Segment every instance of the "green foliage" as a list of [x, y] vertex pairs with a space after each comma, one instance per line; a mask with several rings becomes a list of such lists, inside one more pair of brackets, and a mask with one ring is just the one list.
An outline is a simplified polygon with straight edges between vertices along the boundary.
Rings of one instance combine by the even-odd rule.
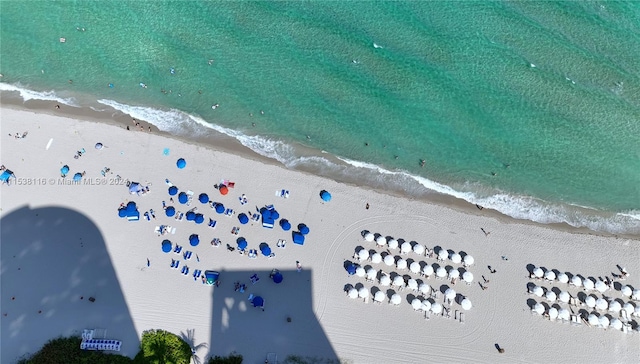
[[186, 342], [176, 335], [163, 330], [150, 330], [143, 332], [140, 347], [141, 345], [141, 349], [132, 362], [135, 364], [189, 364], [192, 354], [190, 346]]
[[212, 357], [209, 359], [208, 364], [242, 364], [243, 360], [243, 359], [242, 355], [232, 352], [229, 356], [225, 357], [218, 356]]
[[18, 361], [18, 364], [57, 364], [61, 363], [70, 364], [131, 364], [132, 360], [127, 357], [115, 354], [107, 354], [96, 351], [89, 351], [81, 350], [80, 346], [82, 339], [79, 337], [60, 337], [49, 341], [36, 353], [30, 357]]

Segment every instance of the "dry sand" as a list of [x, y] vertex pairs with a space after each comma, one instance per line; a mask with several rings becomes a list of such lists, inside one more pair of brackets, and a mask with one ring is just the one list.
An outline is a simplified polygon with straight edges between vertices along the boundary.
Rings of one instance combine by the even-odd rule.
[[[640, 335], [552, 321], [530, 313], [531, 300], [544, 301], [527, 293], [530, 265], [599, 278], [618, 273], [617, 264], [626, 267], [631, 276], [624, 283], [640, 289], [640, 244], [638, 240], [576, 233], [529, 224], [393, 196], [340, 183], [147, 132], [127, 131], [124, 127], [1, 108], [1, 163], [17, 175], [11, 186], [1, 186], [1, 362], [10, 363], [23, 354], [33, 352], [52, 337], [80, 332], [83, 328], [106, 328], [108, 338], [123, 340], [122, 354], [135, 356], [142, 331], [158, 327], [185, 336], [193, 329], [199, 357], [239, 352], [247, 363], [263, 363], [267, 353], [276, 353], [280, 361], [290, 354], [345, 360], [354, 363], [477, 362], [637, 362], [640, 358]], [[472, 286], [403, 272], [442, 290], [450, 286], [473, 302], [473, 308], [465, 313], [465, 322], [433, 316], [427, 320], [408, 303], [416, 294], [408, 289], [399, 291], [403, 302], [397, 307], [347, 298], [344, 286], [353, 285], [390, 289], [346, 273], [344, 266], [358, 246], [385, 251], [361, 239], [362, 230], [474, 255], [475, 265], [469, 268], [476, 278]], [[311, 229], [304, 246], [294, 245], [290, 234], [279, 227], [266, 229], [256, 222], [240, 226], [236, 214], [271, 204], [295, 226], [303, 221]], [[165, 178], [181, 189], [196, 192], [191, 206], [173, 204], [182, 213], [193, 207], [217, 221], [216, 229], [164, 216], [162, 201], [170, 205]], [[252, 259], [224, 248], [242, 235], [253, 249], [268, 242], [276, 257]], [[190, 274], [196, 269], [221, 271], [220, 287], [204, 286]], [[227, 217], [196, 201], [201, 192], [235, 210], [236, 216]], [[130, 223], [116, 214], [121, 202], [136, 201], [142, 220]], [[149, 195], [130, 195], [125, 185], [114, 183], [116, 177], [151, 185]], [[189, 261], [174, 253], [162, 253], [161, 240], [169, 239], [194, 253]], [[67, 163], [73, 173], [87, 171], [82, 184], [62, 184], [59, 169]], [[228, 195], [222, 196], [212, 187], [223, 179], [236, 182]], [[265, 311], [252, 307], [246, 296], [251, 293], [265, 297]], [[163, 223], [177, 228], [175, 234], [159, 237], [153, 229]], [[557, 282], [534, 283], [567, 290], [575, 297], [580, 290]], [[280, 269], [285, 279], [279, 286], [268, 279], [272, 268]], [[173, 258], [190, 267], [189, 276], [169, 267]], [[410, 253], [403, 258], [434, 264], [436, 259]], [[617, 290], [609, 290], [604, 296], [630, 301]], [[200, 246], [189, 247], [188, 236], [199, 233]], [[236, 280], [248, 285], [245, 294], [233, 291]], [[325, 188], [334, 198], [326, 204], [318, 195]], [[363, 262], [367, 266], [391, 272], [396, 268]], [[141, 215], [152, 208], [157, 219], [148, 221]], [[289, 198], [275, 197], [275, 190], [290, 190]], [[7, 134], [28, 131], [26, 139], [15, 139]], [[185, 169], [175, 168], [179, 156], [188, 161]], [[209, 245], [214, 236], [223, 240], [220, 248]], [[248, 278], [256, 272], [261, 279], [253, 286]], [[286, 249], [276, 247], [277, 239], [287, 239]], [[480, 289], [483, 274], [489, 281], [487, 290]], [[80, 159], [72, 158], [81, 147], [87, 151]], [[99, 172], [106, 166], [111, 169], [104, 180]], [[238, 198], [245, 193], [249, 204], [241, 205]], [[238, 236], [230, 233], [234, 226], [242, 227]], [[99, 151], [93, 147], [98, 141], [107, 146]], [[296, 272], [296, 260], [302, 262], [302, 272]], [[447, 260], [444, 266], [462, 267]], [[452, 315], [461, 305], [451, 304]], [[165, 148], [170, 148], [169, 156], [162, 155]], [[506, 351], [499, 354], [496, 343]], [[572, 307], [577, 313], [586, 307]], [[488, 264], [497, 271], [490, 274]]]

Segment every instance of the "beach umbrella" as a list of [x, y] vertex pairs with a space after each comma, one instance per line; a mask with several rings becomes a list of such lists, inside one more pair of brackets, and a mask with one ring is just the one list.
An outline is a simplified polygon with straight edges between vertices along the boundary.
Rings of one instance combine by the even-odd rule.
[[472, 283], [474, 277], [472, 273], [468, 271], [467, 271], [462, 275], [462, 279], [467, 283]]
[[540, 267], [536, 267], [533, 271], [534, 276], [537, 278], [542, 278], [544, 274], [544, 272]]
[[412, 308], [417, 311], [422, 309], [422, 303], [418, 298], [414, 298], [411, 303]]
[[596, 326], [599, 325], [599, 321], [598, 316], [592, 313], [590, 315], [589, 313], [587, 320], [588, 324], [592, 326]]
[[173, 196], [177, 194], [178, 194], [178, 188], [176, 186], [172, 186], [168, 188], [168, 191], [169, 195]]
[[456, 295], [456, 291], [454, 289], [450, 288], [449, 288], [445, 291], [444, 295], [445, 299], [450, 300], [451, 300], [455, 299]]
[[561, 291], [558, 296], [558, 298], [561, 302], [566, 303], [568, 303], [570, 299], [570, 294], [566, 291]]
[[373, 268], [369, 268], [366, 273], [367, 279], [370, 280], [375, 280], [375, 279], [377, 275], [377, 270]]
[[544, 306], [540, 303], [536, 303], [534, 307], [534, 312], [541, 315], [545, 312], [545, 310]]
[[354, 299], [358, 297], [358, 290], [355, 288], [350, 288], [348, 292], [348, 297]]
[[398, 294], [393, 294], [390, 300], [390, 303], [394, 305], [399, 305], [401, 302], [401, 296]]
[[451, 268], [448, 273], [449, 277], [449, 279], [458, 279], [460, 275], [460, 272], [455, 268]]
[[283, 276], [279, 271], [275, 273], [272, 278], [274, 282], [274, 283], [278, 284], [282, 282], [283, 280]]
[[364, 268], [360, 266], [359, 265], [356, 269], [356, 273], [355, 271], [356, 276], [360, 277], [364, 277], [366, 274], [366, 272]]
[[465, 255], [464, 260], [463, 258], [464, 263], [466, 266], [470, 266], [474, 264], [474, 258], [470, 255]]
[[413, 246], [413, 250], [415, 254], [422, 255], [424, 254], [425, 250], [425, 249], [424, 245], [420, 244], [417, 244]]
[[548, 291], [547, 291], [545, 296], [547, 300], [551, 302], [555, 302], [557, 298], [557, 297], [556, 293], [550, 290]]
[[640, 289], [634, 289], [631, 298], [635, 300], [640, 300]]
[[425, 312], [430, 310], [431, 308], [431, 303], [430, 301], [425, 299], [421, 302], [422, 304], [422, 310], [425, 311]]
[[186, 162], [183, 158], [179, 158], [176, 163], [177, 168], [182, 169], [186, 167]]
[[399, 275], [398, 275], [394, 277], [393, 282], [393, 286], [395, 286], [399, 288], [401, 288], [405, 287], [406, 284], [403, 277]]
[[568, 283], [569, 279], [568, 275], [564, 273], [560, 273], [557, 277], [558, 281], [561, 283]]
[[386, 265], [391, 266], [395, 264], [395, 260], [393, 256], [392, 255], [388, 255], [384, 257], [384, 262]]
[[604, 299], [602, 298], [598, 298], [596, 301], [596, 308], [600, 310], [607, 310], [608, 306], [608, 302]]
[[441, 303], [435, 302], [436, 303], [432, 303], [430, 310], [435, 314], [439, 314], [443, 311], [443, 307]]
[[332, 196], [331, 195], [328, 191], [324, 190], [323, 190], [320, 192], [320, 196], [323, 201], [327, 202], [331, 201]]
[[616, 330], [621, 330], [623, 325], [621, 321], [617, 318], [613, 318], [610, 323], [610, 326]]
[[126, 207], [126, 211], [129, 212], [135, 212], [137, 209], [136, 203], [133, 201], [131, 201], [127, 203]]
[[407, 281], [407, 287], [410, 289], [415, 291], [418, 290], [418, 284], [416, 280], [412, 278]]
[[250, 221], [249, 220], [248, 216], [244, 213], [240, 213], [239, 215], [238, 213], [238, 219], [241, 224], [246, 224]]
[[434, 273], [434, 269], [432, 265], [427, 264], [423, 267], [422, 272], [425, 276], [430, 276]]
[[586, 291], [587, 290], [593, 290], [595, 286], [594, 281], [589, 278], [585, 278], [583, 281], [583, 285]]
[[[271, 218], [274, 220], [276, 220], [280, 218], [280, 216], [277, 210], [273, 209], [272, 211], [271, 209]], [[307, 232], [308, 234], [308, 231]]]
[[162, 251], [166, 253], [169, 253], [172, 249], [172, 243], [168, 240], [164, 240], [161, 245], [162, 247]]
[[369, 252], [368, 250], [363, 248], [358, 251], [358, 259], [361, 261], [367, 260], [369, 257]]
[[364, 236], [364, 240], [368, 242], [373, 242], [375, 238], [373, 234], [369, 232], [367, 232]]
[[361, 287], [358, 291], [358, 296], [361, 298], [365, 299], [369, 297], [370, 293], [367, 287]]
[[217, 214], [223, 214], [225, 210], [225, 208], [223, 204], [219, 203], [215, 203], [214, 208]]
[[309, 233], [309, 228], [304, 224], [302, 223], [298, 225], [298, 230], [301, 234], [306, 235]]
[[222, 186], [218, 186], [220, 187], [218, 188], [221, 195], [227, 195], [229, 191], [227, 186], [225, 185], [220, 185]]
[[194, 220], [196, 224], [202, 224], [204, 222], [204, 218], [203, 214], [197, 213], [195, 216]]
[[411, 252], [412, 248], [410, 243], [408, 242], [403, 242], [400, 248], [401, 249], [401, 253], [406, 254], [410, 252]]
[[610, 323], [610, 322], [609, 318], [604, 315], [603, 315], [599, 317], [599, 324], [602, 328], [606, 328], [609, 327]]
[[385, 299], [386, 298], [384, 293], [381, 291], [377, 291], [374, 295], [374, 301], [379, 302], [383, 302]]
[[462, 309], [466, 310], [470, 310], [472, 307], [471, 301], [469, 299], [465, 298], [461, 301], [461, 305]]
[[549, 318], [551, 320], [555, 320], [558, 316], [558, 309], [554, 307], [551, 307], [548, 312]]
[[260, 296], [255, 296], [252, 301], [253, 306], [256, 307], [264, 307], [264, 299]]
[[122, 208], [118, 209], [118, 216], [122, 218], [126, 217], [127, 216], [127, 212], [126, 208]]
[[270, 256], [272, 251], [271, 250], [269, 246], [267, 244], [263, 243], [260, 247], [261, 253], [265, 256]]
[[458, 253], [453, 253], [451, 256], [451, 261], [456, 264], [460, 264], [462, 260], [462, 258], [460, 254]]
[[632, 315], [634, 313], [635, 309], [634, 305], [630, 302], [628, 302], [624, 304], [623, 309], [630, 315]]
[[418, 290], [423, 294], [426, 295], [430, 293], [431, 289], [431, 288], [428, 284], [424, 283], [421, 283], [419, 286]]
[[175, 208], [172, 206], [168, 206], [165, 210], [166, 216], [169, 217], [173, 217], [175, 214]]
[[73, 177], [73, 181], [76, 182], [80, 181], [82, 178], [82, 174], [80, 173], [75, 173]]
[[195, 220], [195, 216], [196, 216], [195, 212], [191, 211], [188, 211], [186, 214], [186, 219], [187, 221], [191, 221]]
[[100, 150], [103, 148], [103, 144], [99, 142], [95, 144], [95, 149]]
[[570, 318], [570, 312], [569, 310], [565, 308], [560, 308], [562, 309], [558, 310], [558, 318], [562, 320], [569, 320]]
[[410, 264], [409, 268], [411, 272], [416, 274], [420, 273], [420, 269], [421, 270], [419, 262], [415, 262], [415, 261]]
[[379, 246], [383, 246], [387, 244], [387, 242], [386, 238], [382, 236], [378, 236], [376, 239], [376, 244]]
[[601, 293], [603, 293], [608, 290], [609, 287], [603, 281], [599, 280], [595, 285], [596, 290], [597, 290]]
[[286, 219], [281, 219], [279, 223], [281, 227], [284, 231], [289, 231], [291, 228], [291, 226], [290, 222]]
[[382, 258], [381, 254], [376, 252], [371, 257], [371, 262], [374, 264], [378, 264], [382, 262]]
[[614, 300], [610, 302], [609, 307], [609, 311], [618, 314], [622, 308], [621, 304], [616, 300]]
[[190, 245], [195, 247], [196, 246], [199, 244], [199, 238], [197, 234], [193, 234], [189, 237], [189, 241]]
[[535, 296], [540, 297], [542, 297], [544, 293], [544, 292], [543, 288], [539, 286], [535, 286], [532, 290], [532, 292]]
[[64, 165], [60, 170], [61, 174], [63, 177], [67, 175], [69, 173], [69, 169], [70, 170], [68, 165]]
[[379, 281], [380, 285], [384, 286], [388, 286], [391, 284], [391, 280], [389, 276], [385, 274], [382, 274], [380, 277]]
[[237, 239], [237, 245], [239, 250], [243, 250], [247, 248], [248, 244], [245, 238], [243, 237], [241, 237]]
[[553, 271], [549, 270], [544, 274], [544, 278], [547, 280], [552, 281], [556, 279], [556, 275]]
[[630, 297], [632, 294], [632, 288], [627, 285], [626, 285], [622, 287], [620, 291], [621, 291], [622, 295], [626, 297]]
[[354, 275], [356, 272], [357, 267], [356, 264], [352, 263], [350, 263], [346, 268], [347, 271], [349, 275]]
[[396, 265], [397, 269], [402, 270], [406, 269], [407, 267], [407, 261], [401, 258], [396, 262]]
[[443, 278], [447, 276], [447, 272], [445, 268], [443, 267], [438, 267], [438, 269], [436, 271], [436, 276], [440, 278]]
[[577, 276], [573, 276], [571, 280], [571, 284], [577, 287], [581, 287], [582, 285], [582, 280], [579, 276], [575, 275]]
[[184, 192], [180, 192], [178, 196], [178, 199], [179, 203], [184, 204], [186, 204], [188, 201], [188, 195]]
[[398, 241], [395, 239], [391, 239], [390, 241], [389, 239], [388, 245], [389, 249], [390, 249], [394, 250], [398, 248]]
[[198, 198], [201, 203], [205, 204], [209, 202], [209, 198], [207, 194], [205, 193], [201, 193]]
[[594, 308], [596, 305], [596, 298], [592, 296], [587, 296], [584, 301], [587, 306], [587, 307]]
[[447, 259], [448, 257], [448, 252], [444, 249], [440, 249], [440, 251], [438, 253], [438, 258], [443, 261]]

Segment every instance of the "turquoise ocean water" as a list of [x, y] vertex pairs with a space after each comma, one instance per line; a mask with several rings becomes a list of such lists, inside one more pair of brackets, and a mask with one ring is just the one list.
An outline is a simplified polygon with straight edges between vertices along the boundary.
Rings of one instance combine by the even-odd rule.
[[514, 217], [546, 223], [563, 222], [599, 231], [640, 234], [640, 2], [425, 2], [300, 1], [296, 2], [104, 1], [0, 1], [0, 91], [18, 90], [24, 98], [41, 98], [101, 110], [111, 106], [151, 122], [163, 130], [188, 137], [217, 131], [230, 135], [261, 154], [279, 160], [287, 166], [419, 197], [436, 191], [465, 199]]

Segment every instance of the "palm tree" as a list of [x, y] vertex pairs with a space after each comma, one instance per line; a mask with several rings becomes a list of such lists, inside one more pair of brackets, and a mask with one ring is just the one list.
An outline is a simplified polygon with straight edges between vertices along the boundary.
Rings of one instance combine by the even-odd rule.
[[197, 354], [197, 351], [201, 349], [205, 349], [209, 346], [204, 342], [197, 345], [195, 343], [195, 329], [187, 329], [185, 333], [181, 332], [181, 338], [190, 346], [192, 355], [191, 354], [191, 359], [194, 364], [203, 364]]

